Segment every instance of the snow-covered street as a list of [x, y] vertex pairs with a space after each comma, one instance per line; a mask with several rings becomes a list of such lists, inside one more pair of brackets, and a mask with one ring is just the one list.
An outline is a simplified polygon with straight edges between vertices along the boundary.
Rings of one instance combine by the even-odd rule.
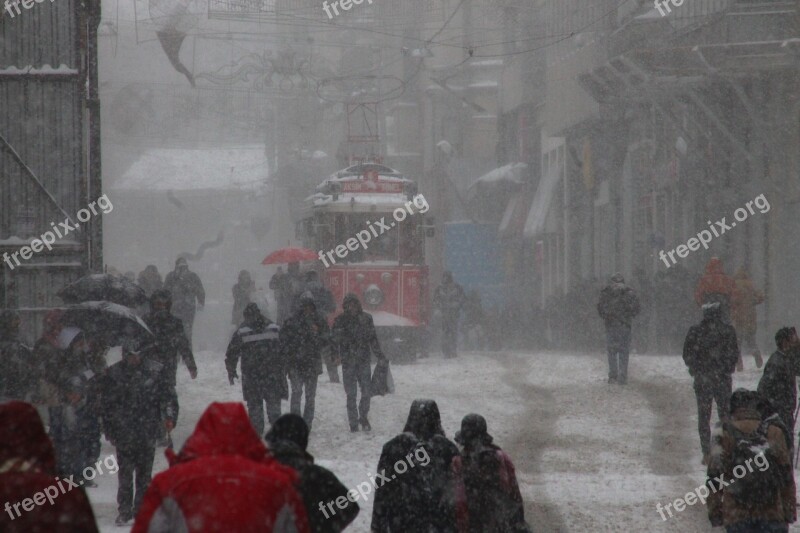
[[[373, 476], [383, 443], [402, 430], [409, 405], [414, 398], [433, 398], [439, 403], [446, 435], [452, 438], [464, 414], [475, 411], [486, 416], [494, 440], [513, 457], [526, 506], [526, 516], [535, 531], [710, 531], [704, 508], [697, 504], [663, 522], [655, 506], [676, 500], [703, 483], [704, 475], [696, 432], [696, 410], [690, 379], [679, 356], [632, 356], [628, 387], [606, 384], [606, 362], [601, 356], [503, 352], [462, 354], [457, 360], [446, 360], [436, 355], [412, 365], [393, 367], [398, 393], [372, 400], [372, 433], [349, 433], [341, 384], [330, 384], [326, 375], [321, 376], [317, 401], [318, 409], [309, 449], [320, 464], [333, 470], [349, 488]], [[241, 386], [227, 383], [221, 352], [205, 351], [198, 353], [199, 377], [191, 382], [185, 368], [179, 368], [178, 383], [182, 414], [174, 434], [176, 448], [184, 442], [202, 411], [212, 401], [241, 401]], [[106, 474], [89, 493], [102, 531], [122, 531], [114, 526], [116, 478]], [[754, 387], [760, 374], [748, 358], [745, 372], [735, 374], [734, 386]], [[369, 532], [372, 501], [360, 502], [362, 511], [348, 531]], [[154, 470], [158, 472], [167, 466], [159, 449]], [[102, 457], [114, 450], [104, 442]]]

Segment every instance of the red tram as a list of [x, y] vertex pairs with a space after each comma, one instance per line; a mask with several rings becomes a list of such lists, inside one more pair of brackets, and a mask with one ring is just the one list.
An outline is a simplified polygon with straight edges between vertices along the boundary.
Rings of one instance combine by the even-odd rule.
[[333, 292], [339, 314], [344, 295], [351, 291], [358, 295], [366, 312], [372, 314], [383, 349], [392, 360], [413, 360], [424, 348], [430, 309], [428, 269], [425, 263], [425, 238], [434, 235], [431, 220], [426, 214], [429, 208], [424, 196], [418, 194], [416, 184], [394, 169], [375, 163], [361, 163], [334, 173], [316, 188], [316, 192], [305, 200], [302, 218], [297, 225], [297, 236], [309, 249], [318, 250], [324, 269], [322, 277], [326, 286]]

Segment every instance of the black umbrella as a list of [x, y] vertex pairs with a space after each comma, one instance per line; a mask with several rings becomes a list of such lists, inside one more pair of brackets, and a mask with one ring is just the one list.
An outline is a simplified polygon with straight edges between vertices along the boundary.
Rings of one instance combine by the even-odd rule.
[[65, 303], [70, 304], [92, 301], [105, 301], [131, 307], [143, 304], [147, 301], [147, 296], [143, 289], [133, 282], [124, 277], [120, 277], [109, 274], [91, 274], [81, 278], [61, 289], [57, 294]]
[[97, 339], [107, 346], [117, 346], [122, 344], [124, 340], [133, 338], [150, 339], [154, 336], [147, 326], [131, 309], [115, 303], [104, 301], [89, 301], [73, 305], [66, 309], [61, 321], [64, 325], [76, 327], [84, 331], [89, 336]]

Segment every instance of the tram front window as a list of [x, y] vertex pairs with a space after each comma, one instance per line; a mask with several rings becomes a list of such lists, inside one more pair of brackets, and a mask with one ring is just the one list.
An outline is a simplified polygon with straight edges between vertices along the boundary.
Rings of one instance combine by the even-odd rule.
[[[366, 214], [358, 213], [357, 214], [337, 215], [335, 233], [337, 243], [343, 245], [351, 238], [355, 238], [361, 230], [368, 232], [370, 240], [364, 249], [359, 242], [355, 250], [349, 250], [346, 259], [347, 263], [354, 263], [380, 261], [398, 261], [398, 233], [397, 228], [393, 227], [381, 233], [381, 227], [377, 223], [383, 216], [383, 223], [390, 227], [394, 219], [389, 215], [384, 215], [377, 213]], [[374, 228], [377, 238], [370, 228]]]

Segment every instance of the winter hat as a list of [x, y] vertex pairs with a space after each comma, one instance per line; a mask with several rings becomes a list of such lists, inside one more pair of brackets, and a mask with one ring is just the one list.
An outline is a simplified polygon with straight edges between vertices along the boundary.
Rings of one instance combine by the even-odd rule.
[[265, 324], [266, 320], [259, 307], [255, 302], [252, 302], [247, 305], [243, 311], [243, 317], [247, 322], [254, 323], [261, 325]]
[[701, 309], [704, 317], [709, 319], [719, 317], [721, 314], [721, 304], [718, 302], [711, 302], [703, 305]]
[[775, 337], [776, 346], [780, 349], [782, 343], [789, 340], [796, 332], [794, 327], [783, 327], [776, 332]]
[[624, 283], [624, 278], [622, 274], [620, 273], [616, 273], [610, 278], [611, 282], [616, 283]]
[[186, 258], [184, 257], [180, 257], [176, 259], [175, 265], [176, 267], [181, 265], [188, 266], [188, 262]]
[[349, 303], [354, 303], [357, 307], [359, 311], [363, 310], [358, 296], [354, 293], [350, 292], [345, 295], [342, 305], [343, 309], [346, 308]]
[[304, 452], [308, 445], [309, 430], [308, 426], [303, 418], [296, 414], [288, 413], [279, 417], [265, 435], [265, 439], [268, 444], [275, 443], [279, 441], [288, 441], [296, 443]]
[[461, 445], [466, 445], [474, 441], [479, 440], [485, 445], [492, 444], [493, 438], [487, 433], [487, 424], [485, 418], [478, 414], [467, 414], [462, 420], [461, 425], [461, 430], [456, 433], [454, 440]]
[[58, 348], [65, 350], [69, 348], [78, 335], [79, 335], [83, 332], [79, 328], [70, 326], [62, 329], [58, 335], [56, 339], [56, 344]]
[[302, 308], [308, 305], [312, 305], [316, 310], [316, 305], [315, 300], [313, 295], [310, 291], [306, 291], [301, 294], [299, 301], [299, 307]]
[[749, 390], [743, 388], [739, 388], [732, 393], [730, 401], [730, 414], [741, 408], [748, 408], [761, 410], [764, 399], [762, 397], [758, 392]]

